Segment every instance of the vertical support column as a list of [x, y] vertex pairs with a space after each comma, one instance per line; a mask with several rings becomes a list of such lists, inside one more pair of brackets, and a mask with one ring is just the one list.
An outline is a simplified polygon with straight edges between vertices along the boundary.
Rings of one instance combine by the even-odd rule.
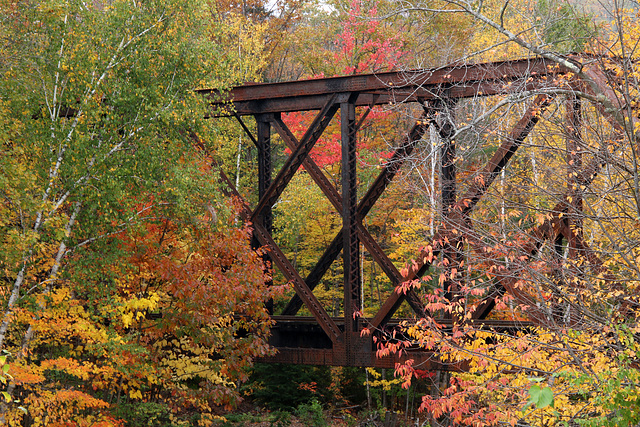
[[[457, 302], [459, 298], [459, 285], [456, 277], [452, 274], [453, 268], [457, 268], [462, 258], [461, 253], [458, 249], [462, 243], [460, 234], [454, 234], [451, 230], [457, 226], [451, 219], [454, 215], [453, 210], [455, 206], [457, 189], [456, 180], [456, 144], [454, 139], [455, 127], [453, 120], [453, 113], [454, 101], [450, 99], [437, 101], [435, 107], [437, 112], [436, 119], [436, 126], [442, 142], [440, 157], [441, 218], [445, 236], [449, 236], [448, 243], [443, 242], [443, 266], [445, 279], [442, 285], [445, 293], [445, 297], [452, 305], [450, 313], [445, 313], [445, 317], [451, 317], [455, 326], [461, 324], [464, 316], [463, 310]], [[447, 384], [450, 379], [450, 372], [438, 372], [438, 377]]]
[[343, 253], [344, 275], [344, 303], [346, 356], [348, 361], [354, 356], [353, 352], [357, 339], [354, 334], [359, 333], [359, 320], [355, 314], [360, 311], [360, 300], [361, 288], [359, 267], [360, 262], [359, 240], [357, 230], [357, 160], [355, 108], [355, 103], [350, 100], [340, 104], [341, 116], [342, 164], [342, 185]]
[[[440, 180], [441, 178], [441, 210], [444, 229], [448, 231], [449, 242], [444, 245], [443, 258], [446, 279], [443, 284], [445, 296], [449, 301], [454, 302], [460, 299], [458, 281], [452, 274], [453, 268], [457, 269], [462, 260], [461, 245], [462, 247], [461, 230], [455, 230], [458, 225], [449, 219], [458, 216], [453, 213], [457, 199], [456, 168], [455, 162], [457, 153], [456, 143], [453, 137], [455, 133], [455, 127], [453, 121], [453, 115], [454, 101], [447, 99], [446, 101], [442, 101], [437, 105], [438, 113], [436, 122], [440, 136], [442, 139]], [[462, 316], [462, 313], [452, 313], [454, 319]]]
[[[271, 183], [272, 177], [271, 135], [271, 116], [266, 114], [260, 114], [255, 116], [257, 127], [258, 170], [258, 191], [260, 200], [263, 196]], [[262, 210], [259, 220], [268, 232], [272, 233], [272, 210], [270, 206]], [[273, 300], [271, 299], [265, 303], [268, 313], [273, 315]], [[263, 258], [266, 263], [270, 264], [270, 259], [268, 255], [264, 255]], [[253, 242], [254, 246], [257, 246], [257, 242]], [[266, 284], [271, 286], [271, 283]]]
[[[257, 126], [258, 158], [258, 185], [259, 197], [262, 198], [271, 183], [272, 177], [271, 150], [271, 125], [269, 115], [263, 114], [255, 115]], [[266, 207], [261, 215], [263, 225], [270, 233], [272, 226], [272, 216], [271, 207]]]
[[453, 121], [453, 116], [454, 100], [446, 99], [445, 101], [439, 100], [435, 106], [437, 112], [436, 117], [436, 123], [439, 134], [442, 140], [441, 153], [440, 175], [441, 187], [441, 207], [443, 219], [449, 217], [456, 202], [456, 168], [455, 164], [456, 154], [456, 144], [453, 138], [455, 131], [455, 127]]
[[450, 215], [456, 202], [456, 168], [455, 164], [456, 150], [456, 145], [455, 140], [450, 139], [450, 135], [444, 135], [442, 131], [443, 143], [441, 150], [441, 190], [442, 214], [444, 218]]
[[572, 96], [566, 100], [566, 131], [567, 129], [566, 141], [568, 174], [567, 181], [568, 185], [569, 205], [569, 209], [567, 217], [567, 225], [570, 231], [568, 238], [569, 257], [573, 259], [577, 258], [577, 240], [582, 238], [582, 225], [583, 199], [582, 190], [577, 180], [578, 175], [582, 169], [582, 157], [581, 148], [579, 144], [581, 137], [581, 131], [580, 127], [581, 117], [581, 102], [579, 98]]

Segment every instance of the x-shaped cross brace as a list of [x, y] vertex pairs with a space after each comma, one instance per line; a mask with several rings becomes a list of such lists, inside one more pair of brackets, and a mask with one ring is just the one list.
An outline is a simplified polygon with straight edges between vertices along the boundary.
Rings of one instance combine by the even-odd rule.
[[[287, 161], [261, 198], [255, 210], [251, 212], [245, 202], [244, 215], [253, 221], [258, 240], [273, 251], [274, 261], [296, 288], [296, 293], [283, 312], [284, 315], [294, 315], [304, 303], [314, 315], [329, 337], [335, 342], [339, 339], [339, 332], [336, 326], [312, 295], [312, 291], [321, 279], [342, 249], [344, 235], [342, 229], [335, 237], [307, 278], [301, 279], [279, 249], [265, 228], [259, 223], [261, 212], [273, 205], [295, 173], [300, 165], [304, 167], [338, 212], [343, 212], [343, 203], [338, 192], [309, 155], [314, 145], [339, 107], [340, 95], [336, 95], [329, 100], [300, 141], [291, 132], [278, 114], [260, 118], [270, 122], [292, 153]], [[361, 221], [375, 204], [413, 150], [428, 127], [427, 117], [422, 117], [412, 128], [403, 142], [384, 166], [380, 174], [358, 205], [356, 226], [359, 239], [390, 279], [395, 287], [401, 284], [405, 279], [363, 225]], [[405, 296], [413, 310], [421, 317], [425, 315], [422, 304], [414, 290], [410, 290]], [[256, 145], [260, 144], [239, 116], [236, 116], [242, 127]], [[356, 126], [356, 130], [360, 127], [371, 108], [368, 108], [362, 116]], [[232, 188], [232, 184], [227, 179], [227, 186]], [[238, 192], [234, 190], [235, 196], [239, 197]]]

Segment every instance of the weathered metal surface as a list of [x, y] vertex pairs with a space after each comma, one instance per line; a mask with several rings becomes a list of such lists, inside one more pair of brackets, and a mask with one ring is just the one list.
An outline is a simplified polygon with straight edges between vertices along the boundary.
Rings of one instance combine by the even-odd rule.
[[[285, 363], [320, 365], [354, 366], [354, 359], [359, 366], [373, 366], [383, 368], [394, 368], [396, 363], [401, 363], [410, 359], [414, 361], [414, 368], [428, 370], [459, 370], [462, 366], [441, 363], [436, 353], [409, 347], [400, 355], [392, 355], [378, 358], [375, 345], [367, 338], [355, 337], [351, 350], [351, 360], [345, 357], [341, 348], [334, 348], [313, 318], [300, 316], [273, 316], [276, 323], [272, 330], [270, 344], [278, 349], [278, 354], [262, 360]], [[488, 329], [503, 333], [511, 333], [534, 325], [530, 322], [515, 322], [500, 320], [484, 320], [478, 322], [476, 327]], [[412, 322], [412, 319], [393, 319], [387, 326], [388, 330], [397, 329], [400, 322]], [[452, 319], [437, 319], [436, 321], [446, 330], [452, 327]], [[344, 330], [344, 318], [333, 318], [340, 329]], [[361, 319], [362, 324], [370, 324], [372, 319]]]
[[[250, 84], [235, 88], [223, 98], [219, 92], [211, 90], [198, 90], [201, 94], [211, 97], [213, 107], [220, 109], [217, 115], [229, 114], [225, 106], [232, 102], [236, 112], [241, 115], [250, 115], [262, 113], [299, 111], [319, 109], [327, 103], [330, 96], [337, 93], [359, 93], [354, 102], [356, 106], [376, 105], [434, 99], [440, 98], [444, 92], [452, 99], [506, 93], [533, 87], [531, 83], [545, 84], [542, 77], [564, 71], [555, 64], [540, 58], [478, 64], [462, 64], [432, 69], [416, 70], [303, 80], [290, 82]], [[513, 82], [522, 82], [516, 86]]]
[[324, 131], [338, 109], [337, 96], [333, 95], [327, 102], [318, 114], [309, 128], [305, 133], [298, 146], [289, 157], [276, 177], [271, 184], [266, 190], [252, 216], [253, 221], [265, 209], [273, 206], [297, 171], [309, 154], [315, 144]]
[[[285, 276], [294, 286], [297, 295], [301, 297], [305, 304], [313, 314], [316, 320], [323, 329], [329, 338], [334, 342], [341, 340], [341, 333], [334, 321], [329, 316], [315, 296], [279, 248], [269, 233], [260, 223], [253, 222], [254, 231], [253, 235], [257, 238], [261, 245], [268, 248], [273, 260]], [[245, 220], [250, 220], [252, 215], [251, 209], [236, 190], [231, 182], [221, 170], [220, 172], [221, 176], [224, 181], [225, 188], [223, 190], [229, 195], [233, 195], [237, 200], [243, 201], [241, 213]]]
[[[421, 138], [427, 127], [427, 121], [421, 118], [412, 128], [400, 147], [395, 151], [390, 160], [383, 167], [382, 171], [358, 204], [357, 216], [359, 220], [357, 221], [358, 227], [363, 229], [361, 221], [368, 213], [398, 172]], [[340, 252], [343, 242], [343, 231], [340, 230], [313, 269], [307, 278], [307, 283], [310, 289], [314, 289]], [[319, 170], [315, 171], [313, 167], [307, 170], [328, 196], [338, 212], [342, 212], [342, 204], [337, 202], [339, 197], [336, 191]], [[387, 275], [391, 273], [391, 280], [395, 275], [391, 262], [382, 251], [377, 250], [372, 246], [366, 247], [377, 255], [380, 261], [377, 260]], [[301, 308], [302, 304], [300, 297], [294, 295], [282, 314], [289, 315], [295, 314]], [[366, 237], [362, 240], [365, 244], [373, 240]], [[416, 305], [415, 310], [421, 310]], [[292, 139], [288, 136], [285, 141]], [[424, 314], [422, 310], [418, 314]]]
[[448, 364], [443, 363], [438, 360], [438, 355], [432, 352], [410, 349], [399, 355], [395, 354], [391, 355], [378, 357], [375, 352], [367, 349], [359, 351], [352, 351], [352, 355], [351, 359], [356, 363], [350, 363], [339, 351], [328, 349], [315, 349], [282, 347], [278, 349], [278, 353], [273, 356], [261, 358], [260, 362], [317, 365], [342, 366], [367, 366], [381, 368], [394, 369], [399, 363], [403, 363], [408, 360], [412, 360], [412, 365], [418, 369], [429, 370], [456, 371], [462, 370], [460, 365]]
[[523, 116], [517, 123], [502, 144], [470, 186], [466, 193], [461, 197], [457, 209], [467, 216], [501, 172], [539, 120], [542, 114], [551, 101], [551, 97], [547, 95], [541, 94], [536, 97]]
[[357, 365], [357, 355], [360, 328], [359, 316], [362, 308], [360, 304], [362, 294], [360, 272], [360, 244], [357, 225], [357, 171], [356, 120], [354, 99], [358, 94], [354, 93], [347, 102], [343, 102], [340, 107], [341, 115], [341, 132], [342, 170], [341, 179], [342, 185], [343, 261], [344, 279], [343, 283], [344, 293], [343, 303], [344, 319], [344, 338], [345, 357], [348, 365]]
[[[426, 317], [425, 307], [414, 290], [391, 293], [373, 318], [363, 319], [360, 313], [361, 280], [359, 276], [359, 250], [361, 243], [389, 278], [394, 287], [421, 277], [439, 254], [446, 260], [445, 295], [454, 303], [459, 297], [460, 277], [452, 273], [464, 263], [462, 243], [481, 251], [481, 240], [472, 227], [471, 215], [475, 207], [533, 129], [552, 98], [544, 93], [537, 95], [487, 164], [480, 169], [464, 194], [458, 196], [456, 172], [456, 142], [452, 139], [455, 119], [450, 113], [457, 99], [474, 96], [487, 96], [536, 89], [542, 92], [563, 69], [542, 59], [525, 59], [515, 61], [443, 67], [438, 69], [339, 77], [280, 83], [247, 85], [231, 90], [223, 101], [215, 91], [199, 91], [212, 98], [212, 107], [218, 116], [234, 114], [259, 150], [259, 201], [253, 210], [244, 202], [243, 216], [253, 222], [255, 240], [268, 249], [271, 259], [293, 285], [296, 293], [283, 311], [284, 316], [274, 316], [271, 342], [280, 352], [264, 360], [291, 363], [390, 367], [410, 358], [422, 369], [461, 369], [440, 363], [436, 354], [411, 347], [399, 355], [378, 357], [372, 336], [361, 333], [365, 326], [374, 332], [379, 344], [390, 338], [381, 331], [402, 332], [393, 316], [402, 302], [406, 299], [418, 317]], [[430, 246], [420, 250], [413, 263], [401, 274], [363, 225], [362, 220], [370, 211], [405, 163], [432, 123], [443, 139], [440, 204], [443, 223]], [[270, 211], [300, 166], [304, 167], [342, 217], [342, 228], [304, 280], [272, 239], [270, 227]], [[424, 111], [359, 202], [357, 196], [356, 142], [358, 130], [372, 106], [397, 102], [418, 102]], [[606, 160], [606, 152], [584, 166], [578, 152], [579, 142], [575, 132], [567, 137], [567, 160], [570, 165], [566, 197], [552, 211], [551, 218], [535, 229], [523, 247], [523, 263], [535, 256], [544, 241], [568, 240], [570, 251], [579, 252], [597, 268], [599, 261], [582, 238], [578, 221], [582, 202], [577, 190], [588, 187]], [[531, 322], [486, 320], [498, 298], [509, 291], [518, 302], [527, 298], [516, 284], [520, 275], [519, 266], [497, 272], [494, 287], [465, 322], [500, 331], [512, 331], [544, 322], [544, 313], [531, 309]], [[341, 195], [308, 154], [339, 109], [340, 114], [342, 149]], [[343, 256], [344, 283], [343, 318], [331, 318], [312, 292], [341, 252]], [[299, 142], [281, 119], [281, 112], [320, 110]], [[270, 129], [278, 133], [292, 153], [276, 177], [271, 179]], [[578, 128], [580, 119], [579, 104], [573, 101], [567, 108], [569, 127]], [[461, 314], [438, 320], [446, 331], [461, 323]], [[241, 115], [255, 115], [257, 124], [256, 137], [246, 125]], [[294, 316], [303, 305], [313, 314], [312, 318]], [[227, 190], [239, 197], [232, 184], [226, 180]], [[357, 119], [357, 106], [367, 108]], [[594, 76], [601, 77], [596, 70], [590, 70]]]

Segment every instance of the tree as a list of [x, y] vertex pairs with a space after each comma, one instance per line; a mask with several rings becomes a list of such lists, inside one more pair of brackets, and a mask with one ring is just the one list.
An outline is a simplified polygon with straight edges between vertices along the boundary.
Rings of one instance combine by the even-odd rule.
[[[215, 145], [197, 136], [212, 133], [204, 120], [207, 104], [192, 90], [203, 86], [224, 88], [242, 76], [238, 71], [241, 59], [226, 54], [224, 46], [214, 42], [220, 31], [206, 18], [207, 8], [201, 2], [94, 2], [39, 2], [1, 3], [2, 67], [3, 80], [0, 84], [0, 195], [0, 251], [2, 312], [0, 316], [0, 348], [8, 381], [7, 402], [22, 401], [2, 408], [3, 421], [17, 425], [92, 422], [119, 426], [117, 411], [109, 404], [152, 399], [165, 405], [172, 391], [189, 397], [189, 384], [210, 389], [206, 398], [197, 402], [204, 414], [212, 403], [227, 403], [228, 389], [234, 388], [233, 381], [244, 376], [240, 353], [255, 355], [265, 351], [263, 325], [251, 340], [237, 336], [254, 329], [253, 316], [261, 318], [264, 272], [257, 256], [244, 245], [248, 230], [236, 222], [233, 204], [216, 191], [215, 178], [205, 166], [211, 157], [194, 146], [210, 149]], [[147, 322], [146, 315], [153, 312], [181, 322], [179, 336], [161, 338], [163, 321]], [[201, 353], [190, 358], [190, 367], [172, 365], [170, 355], [191, 342]], [[211, 306], [197, 305], [193, 298], [217, 283], [230, 297], [216, 305], [205, 297], [198, 300]], [[251, 310], [240, 310], [242, 298], [258, 298]], [[180, 298], [179, 285], [192, 290], [192, 300]], [[207, 375], [182, 372], [195, 367], [207, 368]], [[247, 37], [234, 45], [259, 45]], [[231, 328], [232, 311], [241, 317]], [[243, 275], [237, 274], [237, 262], [243, 262]], [[200, 343], [194, 343], [204, 333], [212, 333]], [[161, 347], [162, 339], [179, 343]], [[208, 245], [208, 238], [226, 246]], [[252, 59], [261, 57], [253, 49]]]
[[[456, 163], [465, 174], [456, 181], [464, 189], [464, 183], [486, 178], [477, 167], [487, 161], [514, 122], [505, 112], [527, 110], [519, 102], [534, 103], [540, 121], [528, 139], [489, 188], [468, 222], [443, 217], [438, 235], [452, 238], [456, 232], [465, 236], [456, 247], [462, 258], [451, 268], [452, 259], [434, 252], [432, 267], [422, 285], [437, 284], [426, 305], [433, 317], [406, 329], [407, 344], [437, 350], [448, 363], [468, 365], [468, 372], [453, 374], [447, 385], [424, 398], [422, 408], [432, 412], [434, 421], [457, 425], [552, 425], [577, 422], [586, 425], [635, 425], [637, 421], [637, 312], [637, 181], [637, 42], [637, 26], [631, 21], [636, 12], [625, 11], [618, 2], [610, 13], [612, 21], [596, 23], [578, 15], [567, 3], [445, 1], [428, 5], [412, 2], [396, 2], [403, 14], [418, 9], [420, 14], [462, 14], [473, 20], [492, 42], [469, 54], [480, 58], [505, 59], [516, 55], [539, 56], [565, 67], [583, 83], [569, 85], [566, 80], [555, 80], [538, 92], [521, 91], [503, 98], [462, 101], [452, 109], [455, 119]], [[480, 329], [470, 316], [486, 307], [487, 300], [495, 304], [492, 318], [532, 320], [534, 325], [511, 334]], [[441, 316], [449, 317], [454, 330], [436, 324]], [[564, 55], [568, 49], [586, 48], [587, 55]], [[457, 283], [457, 295], [447, 295], [448, 283]], [[398, 374], [411, 374], [411, 365], [398, 368]], [[433, 243], [445, 248], [444, 239]]]
[[[283, 68], [282, 59], [286, 56], [290, 46], [289, 36], [291, 32], [302, 20], [303, 12], [309, 1], [305, 0], [281, 0], [266, 2], [262, 0], [244, 0], [239, 2], [231, 0], [217, 0], [214, 4], [212, 14], [224, 27], [231, 21], [240, 20], [245, 25], [261, 28], [262, 34], [257, 37], [252, 36], [253, 40], [260, 41], [264, 46], [264, 61], [263, 66], [260, 70], [267, 81], [277, 81], [282, 78]], [[244, 32], [239, 32], [241, 37]], [[248, 66], [252, 63], [247, 61]]]

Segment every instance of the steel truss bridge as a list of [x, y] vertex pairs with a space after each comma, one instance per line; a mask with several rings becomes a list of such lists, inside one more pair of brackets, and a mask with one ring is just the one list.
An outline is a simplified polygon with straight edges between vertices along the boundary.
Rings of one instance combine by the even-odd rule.
[[[408, 349], [399, 354], [376, 357], [375, 337], [384, 342], [383, 330], [393, 329], [401, 320], [393, 316], [405, 300], [419, 319], [429, 315], [416, 291], [392, 292], [374, 316], [366, 319], [360, 316], [359, 303], [361, 296], [360, 245], [364, 246], [395, 287], [423, 276], [439, 257], [448, 274], [463, 261], [462, 244], [474, 240], [472, 212], [532, 130], [552, 100], [564, 99], [568, 168], [565, 196], [551, 211], [551, 217], [533, 230], [522, 250], [523, 258], [532, 259], [544, 242], [568, 242], [569, 256], [584, 256], [597, 268], [605, 268], [581, 235], [582, 191], [589, 186], [605, 163], [604, 155], [584, 164], [579, 150], [581, 103], [572, 93], [572, 89], [594, 94], [594, 86], [618, 106], [614, 93], [607, 88], [605, 72], [595, 66], [585, 70], [591, 78], [591, 87], [570, 75], [564, 67], [539, 57], [512, 61], [450, 66], [434, 69], [347, 76], [277, 83], [249, 84], [237, 87], [222, 95], [215, 91], [201, 90], [202, 95], [210, 96], [214, 116], [234, 116], [258, 149], [258, 202], [254, 207], [243, 200], [231, 181], [225, 177], [224, 188], [243, 202], [242, 216], [253, 225], [254, 245], [268, 248], [268, 258], [294, 286], [295, 293], [282, 312], [272, 313], [275, 324], [270, 341], [279, 351], [266, 361], [301, 364], [390, 367], [409, 358], [423, 369], [452, 369], [439, 362], [438, 354], [418, 349]], [[402, 274], [363, 225], [363, 221], [433, 124], [437, 128], [441, 142], [439, 171], [441, 223], [430, 246], [417, 252], [413, 263]], [[342, 226], [309, 274], [303, 278], [275, 242], [272, 233], [272, 208], [302, 165], [342, 218]], [[461, 190], [456, 168], [455, 119], [452, 107], [461, 99], [510, 95], [529, 93], [528, 106], [491, 158]], [[374, 106], [413, 102], [420, 113], [410, 130], [405, 129], [391, 158], [383, 165], [377, 178], [361, 198], [357, 198], [356, 146], [358, 131]], [[517, 284], [517, 271], [501, 274], [467, 320], [462, 313], [436, 320], [446, 326], [465, 321], [507, 332], [531, 325], [545, 324], [549, 315], [531, 307], [528, 321], [488, 319], [498, 298], [508, 292], [519, 302], [527, 297]], [[309, 154], [333, 118], [339, 114], [341, 130], [341, 183], [336, 189]], [[331, 265], [342, 252], [344, 274], [343, 317], [331, 317], [313, 292]], [[317, 114], [299, 140], [282, 120], [282, 113], [313, 111]], [[274, 178], [272, 164], [272, 135], [275, 131], [292, 152]], [[454, 304], [460, 297], [460, 280], [447, 279], [443, 285], [445, 296]], [[256, 128], [251, 130], [245, 121], [246, 115], [255, 117]], [[312, 317], [296, 316], [303, 305]], [[610, 119], [616, 132], [622, 134], [622, 128]], [[364, 327], [376, 332], [370, 335], [361, 334]], [[610, 118], [599, 105], [603, 116]]]

